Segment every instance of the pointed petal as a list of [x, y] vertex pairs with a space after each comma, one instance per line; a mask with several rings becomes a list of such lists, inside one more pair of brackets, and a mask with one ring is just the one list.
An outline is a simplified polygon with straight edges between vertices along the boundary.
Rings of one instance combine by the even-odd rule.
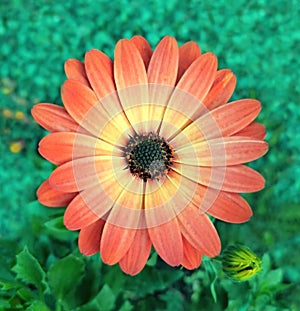
[[189, 179], [185, 178], [181, 175], [182, 171], [180, 167], [176, 165], [180, 174], [172, 170], [168, 173], [166, 178], [159, 181], [151, 180], [147, 182], [145, 194], [145, 207], [146, 223], [148, 228], [154, 227], [158, 227], [173, 220], [179, 214], [180, 214], [189, 203], [196, 190], [197, 184]]
[[[94, 109], [98, 120], [98, 125], [100, 121], [103, 127], [99, 126], [99, 130], [102, 129], [104, 140], [106, 136], [108, 140], [110, 135], [110, 140], [112, 143], [114, 139], [112, 133], [119, 135], [131, 127], [124, 112], [116, 91], [113, 69], [113, 63], [110, 58], [100, 51], [95, 49], [94, 49], [85, 54], [85, 65], [88, 76], [93, 89], [99, 101]], [[107, 127], [105, 127], [105, 122], [107, 122]], [[90, 115], [89, 117], [95, 117]]]
[[134, 240], [136, 233], [137, 229], [129, 229], [116, 226], [106, 221], [104, 228], [100, 245], [100, 251], [103, 262], [107, 264], [112, 265], [120, 261], [125, 255], [131, 246]]
[[[92, 223], [98, 218], [106, 219], [108, 212], [110, 212], [107, 221], [116, 225], [125, 225], [137, 228], [137, 224], [139, 218], [133, 220], [133, 216], [140, 217], [138, 202], [132, 202], [132, 206], [127, 199], [127, 206], [120, 198], [129, 197], [142, 201], [137, 192], [134, 198], [128, 190], [128, 185], [132, 179], [132, 178], [128, 172], [123, 170], [111, 174], [111, 175], [104, 172], [100, 169], [99, 179], [96, 177], [95, 181], [86, 185], [86, 189], [80, 192], [80, 193], [69, 205], [65, 214], [65, 224], [69, 229], [74, 230], [84, 227]], [[86, 172], [88, 170], [84, 168], [80, 171]], [[82, 184], [79, 180], [78, 185]], [[127, 215], [128, 219], [124, 219]]]
[[148, 99], [148, 81], [145, 66], [141, 55], [135, 44], [126, 39], [123, 39], [118, 42], [115, 49], [114, 74], [120, 100], [125, 113], [130, 123], [135, 129], [137, 131], [143, 130], [144, 123], [148, 121], [147, 116], [143, 113], [145, 109], [147, 110], [149, 100]]
[[[78, 230], [86, 227], [94, 223], [100, 219], [100, 218], [96, 212], [99, 213], [99, 209], [102, 205], [95, 211], [93, 209], [94, 206], [90, 206], [89, 202], [86, 202], [81, 194], [78, 194], [72, 201], [68, 206], [65, 212], [64, 217], [64, 225], [70, 230]], [[97, 199], [97, 193], [95, 188], [90, 191], [90, 196], [93, 196], [99, 204], [99, 199]], [[110, 207], [103, 206], [103, 209], [106, 208], [105, 213]]]
[[100, 130], [94, 125], [89, 128], [84, 121], [88, 112], [98, 103], [98, 99], [92, 90], [84, 85], [77, 81], [72, 80], [68, 80], [63, 84], [62, 89], [61, 96], [67, 111], [76, 122], [88, 130], [91, 130], [91, 133], [98, 135]]
[[211, 110], [216, 108], [227, 103], [231, 96], [235, 88], [236, 84], [236, 78], [232, 71], [227, 69], [222, 69], [224, 70], [219, 70], [216, 75], [215, 80], [210, 89], [209, 92], [203, 101], [204, 105], [209, 109]]
[[177, 43], [175, 39], [169, 36], [165, 36], [159, 43], [154, 51], [149, 64], [148, 71], [147, 71], [149, 83], [160, 84], [164, 84], [174, 86], [176, 81], [178, 70], [179, 55], [179, 51]]
[[[123, 158], [108, 156], [94, 156], [92, 157], [80, 158], [64, 164], [55, 169], [49, 177], [50, 184], [55, 188], [63, 192], [77, 192], [101, 184], [101, 189], [107, 186], [106, 181], [110, 179], [111, 183], [116, 183], [115, 187], [120, 187], [123, 182], [126, 184], [131, 176], [129, 172], [123, 168], [127, 167]], [[108, 189], [104, 188], [106, 192]]]
[[81, 229], [78, 238], [78, 245], [80, 252], [86, 256], [90, 256], [95, 254], [100, 251], [100, 242], [103, 229], [105, 222], [104, 220], [100, 219], [99, 220], [86, 227]]
[[200, 266], [202, 259], [202, 254], [195, 248], [183, 237], [182, 236], [183, 243], [183, 247], [184, 255], [181, 265], [182, 263], [182, 266], [189, 270], [192, 270], [197, 268]]
[[147, 117], [151, 120], [156, 120], [156, 123], [152, 122], [151, 127], [151, 131], [158, 132], [162, 121], [165, 108], [172, 93], [173, 92], [177, 77], [179, 56], [179, 51], [177, 43], [175, 39], [169, 36], [166, 36], [160, 41], [152, 55], [147, 72], [149, 83], [149, 111], [147, 111]]
[[119, 90], [135, 85], [144, 85], [148, 83], [148, 81], [145, 66], [141, 55], [138, 49], [135, 44], [130, 41], [126, 39], [121, 39], [117, 44], [115, 49], [114, 72], [115, 79], [118, 90]]
[[122, 152], [111, 145], [94, 137], [82, 134], [74, 133], [69, 133], [64, 132], [60, 133], [53, 133], [45, 137], [40, 141], [39, 146], [39, 151], [41, 155], [49, 161], [57, 165], [63, 164], [72, 160], [77, 159], [84, 157], [90, 157], [95, 155], [110, 156], [108, 155], [122, 156]]
[[252, 161], [264, 155], [268, 149], [268, 144], [263, 141], [245, 137], [233, 136], [231, 137], [226, 137], [208, 140], [209, 141], [204, 141], [176, 150], [176, 154], [179, 158], [180, 163], [197, 166], [217, 166], [234, 165]]
[[64, 193], [52, 188], [49, 183], [48, 179], [47, 178], [40, 186], [37, 191], [37, 196], [40, 203], [47, 206], [52, 207], [63, 207], [68, 205], [76, 195], [76, 193]]
[[239, 136], [250, 137], [256, 139], [262, 140], [265, 139], [266, 135], [266, 128], [261, 124], [256, 122], [252, 122], [246, 127], [233, 135], [235, 136]]
[[179, 50], [179, 59], [178, 74], [177, 81], [181, 78], [183, 74], [196, 59], [201, 55], [201, 51], [199, 46], [196, 42], [190, 41], [191, 42], [187, 42], [180, 47]]
[[144, 267], [149, 257], [150, 252], [152, 244], [147, 230], [145, 229], [139, 229], [136, 233], [134, 240], [131, 246], [125, 256], [121, 259], [119, 263], [122, 270], [126, 273], [133, 276], [139, 273]]
[[226, 167], [226, 174], [222, 186], [222, 190], [231, 192], [244, 193], [251, 192], [255, 192], [263, 189], [265, 185], [265, 181], [262, 175], [261, 175], [256, 171], [249, 167], [242, 165], [237, 165], [233, 166]]
[[146, 39], [144, 37], [140, 36], [135, 36], [130, 39], [130, 41], [136, 46], [140, 53], [144, 62], [145, 66], [145, 68], [147, 68], [149, 64], [151, 56], [152, 56], [152, 50], [150, 45]]
[[[98, 183], [95, 182], [93, 187], [89, 187], [82, 191], [80, 193], [69, 205], [65, 218], [65, 222], [68, 227], [74, 229], [83, 227], [94, 221], [94, 215], [100, 218], [107, 217], [106, 221], [116, 226], [133, 229], [139, 228], [141, 224], [145, 229], [145, 221], [142, 214], [143, 196], [143, 184], [131, 176], [128, 171], [122, 169], [119, 173], [105, 176], [105, 178], [99, 178]], [[143, 220], [142, 224], [138, 223]]]
[[[128, 180], [127, 184], [122, 184], [122, 190], [119, 184], [119, 186], [112, 184], [113, 189], [114, 193], [118, 190], [118, 196], [114, 198], [114, 202], [112, 210], [111, 210], [107, 221], [117, 226], [132, 229], [137, 229], [146, 228], [146, 225], [144, 211], [144, 183], [138, 178], [132, 177], [128, 171], [127, 172], [128, 176], [127, 180]], [[123, 181], [118, 178], [114, 181], [120, 183]]]
[[64, 67], [67, 78], [69, 79], [78, 81], [83, 84], [89, 87], [90, 87], [89, 81], [88, 80], [86, 74], [85, 68], [83, 63], [78, 60], [74, 59], [70, 59], [65, 62], [65, 66]]
[[[167, 223], [162, 224], [156, 227], [152, 227], [148, 229], [149, 235], [155, 249], [160, 257], [167, 263], [171, 266], [178, 266], [181, 262], [183, 258], [183, 252], [182, 239], [178, 222], [176, 217]], [[147, 212], [146, 214], [146, 220], [147, 218]]]
[[252, 215], [252, 210], [247, 201], [238, 194], [234, 193], [224, 192], [222, 191], [211, 207], [207, 212], [207, 213], [216, 218], [230, 223], [242, 223], [248, 221]]
[[209, 257], [214, 257], [220, 253], [221, 245], [219, 237], [217, 232], [215, 228], [209, 219], [205, 214], [201, 213], [199, 209], [195, 205], [190, 204], [178, 217], [179, 222], [182, 234], [191, 245], [199, 251]]
[[184, 148], [184, 145], [179, 143], [184, 136], [187, 143], [193, 142], [194, 143], [219, 137], [230, 136], [240, 131], [252, 122], [260, 112], [261, 107], [258, 101], [250, 99], [245, 99], [232, 102], [228, 104], [219, 107], [207, 113], [193, 122], [183, 129], [181, 133], [172, 140], [172, 144], [180, 145]]
[[113, 73], [113, 63], [109, 57], [102, 52], [93, 48], [92, 50], [86, 53], [85, 58], [85, 66], [88, 78], [94, 91], [96, 95], [99, 100], [115, 91], [116, 89], [114, 82]]
[[256, 192], [264, 188], [265, 182], [264, 178], [260, 174], [254, 170], [246, 166], [242, 165], [237, 165], [225, 167], [199, 167], [198, 170], [193, 166], [186, 165], [182, 165], [184, 170], [182, 174], [186, 177], [192, 180], [210, 188], [231, 192], [240, 193]]
[[[256, 118], [261, 109], [261, 106], [259, 101], [252, 99], [241, 99], [243, 100], [238, 100], [222, 106], [211, 111], [212, 116], [216, 122], [223, 136], [228, 136], [234, 134], [248, 125]], [[201, 120], [205, 122], [205, 117]], [[214, 133], [215, 135], [218, 133]]]
[[72, 118], [67, 112], [65, 108], [54, 104], [45, 103], [41, 103], [34, 106], [31, 111], [33, 117], [37, 123], [50, 132], [63, 132], [61, 131], [69, 132], [67, 131], [76, 132], [80, 126]]
[[132, 177], [131, 181], [118, 196], [115, 200], [115, 203], [107, 218], [100, 247], [101, 256], [103, 261], [108, 264], [114, 264], [120, 261], [130, 249], [134, 241], [138, 228], [144, 227], [145, 220], [142, 216], [143, 212], [143, 184]]
[[[79, 82], [71, 80], [67, 80], [62, 87], [62, 98], [65, 106], [70, 115], [85, 129], [96, 137], [98, 137], [115, 145], [118, 138], [121, 137], [128, 128], [122, 117], [118, 114], [113, 116], [107, 112], [107, 110], [103, 109], [103, 104], [98, 99], [93, 91]], [[114, 101], [115, 97], [114, 95], [113, 98], [109, 97], [110, 105], [119, 105]], [[114, 106], [111, 110], [115, 111]], [[118, 112], [121, 110], [117, 107]]]
[[169, 137], [170, 133], [174, 133], [174, 128], [177, 130], [183, 128], [193, 120], [199, 117], [199, 115], [204, 114], [207, 110], [202, 103], [202, 102], [209, 90], [215, 78], [217, 70], [217, 58], [211, 53], [206, 53], [197, 58], [186, 71], [178, 83], [169, 101], [164, 114], [160, 132], [162, 136]]
[[176, 87], [192, 95], [197, 98], [201, 103], [205, 97], [210, 89], [215, 78], [217, 71], [217, 59], [215, 55], [211, 53], [206, 53], [197, 58], [190, 66], [185, 72], [182, 77], [179, 81]]

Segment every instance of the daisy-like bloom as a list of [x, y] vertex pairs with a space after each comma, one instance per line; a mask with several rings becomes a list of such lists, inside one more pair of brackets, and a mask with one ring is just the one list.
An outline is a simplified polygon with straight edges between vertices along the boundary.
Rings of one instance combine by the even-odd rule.
[[103, 262], [112, 265], [118, 263], [123, 271], [133, 276], [143, 269], [149, 256], [152, 245], [162, 259], [171, 266], [181, 265], [190, 270], [200, 266], [202, 255], [213, 257], [219, 254], [221, 246], [219, 236], [208, 215], [227, 222], [240, 223], [247, 221], [252, 215], [251, 208], [239, 194], [257, 191], [264, 187], [264, 179], [260, 174], [243, 164], [261, 157], [267, 150], [264, 127], [254, 121], [260, 110], [260, 104], [257, 100], [245, 99], [227, 103], [235, 88], [236, 78], [229, 69], [217, 70], [217, 58], [211, 53], [201, 54], [199, 46], [194, 42], [187, 42], [179, 48], [175, 39], [167, 36], [160, 41], [154, 51], [143, 37], [136, 36], [131, 39], [122, 39], [116, 45], [113, 61], [101, 51], [94, 49], [86, 53], [84, 63], [74, 59], [67, 60], [65, 70], [68, 80], [62, 85], [62, 97], [64, 108], [54, 104], [42, 103], [35, 106], [31, 112], [38, 123], [52, 133], [41, 140], [38, 150], [42, 156], [58, 166], [37, 191], [38, 199], [42, 204], [52, 207], [67, 206], [64, 217], [64, 225], [71, 230], [80, 230], [78, 242], [80, 251], [87, 256], [100, 252]]

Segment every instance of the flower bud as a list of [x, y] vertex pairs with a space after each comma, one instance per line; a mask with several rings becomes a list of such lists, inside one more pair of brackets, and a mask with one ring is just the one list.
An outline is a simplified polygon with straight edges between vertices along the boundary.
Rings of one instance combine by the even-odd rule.
[[222, 258], [223, 272], [229, 277], [237, 281], [245, 281], [249, 279], [259, 272], [262, 269], [261, 264], [261, 259], [254, 254], [248, 247], [241, 245], [229, 245], [223, 253]]

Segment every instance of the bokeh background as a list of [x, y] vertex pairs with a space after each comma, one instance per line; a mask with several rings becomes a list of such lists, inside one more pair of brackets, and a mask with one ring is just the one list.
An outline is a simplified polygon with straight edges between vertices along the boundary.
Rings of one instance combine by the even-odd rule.
[[[265, 310], [299, 310], [300, 243], [300, 86], [299, 82], [300, 54], [300, 6], [297, 0], [267, 0], [204, 1], [192, 0], [106, 1], [79, 0], [67, 1], [1, 0], [0, 5], [0, 151], [1, 155], [0, 184], [0, 310], [173, 310]], [[98, 48], [113, 58], [114, 45], [120, 38], [129, 38], [135, 35], [144, 35], [153, 48], [164, 35], [174, 36], [180, 44], [190, 40], [198, 41], [203, 52], [213, 51], [218, 57], [220, 68], [231, 68], [237, 76], [237, 87], [232, 99], [248, 97], [260, 99], [263, 109], [258, 119], [267, 127], [267, 138], [270, 148], [268, 155], [250, 165], [266, 176], [266, 186], [263, 191], [246, 196], [255, 214], [247, 224], [237, 225], [214, 222], [221, 236], [223, 248], [230, 244], [242, 243], [251, 248], [263, 261], [263, 271], [248, 282], [234, 282], [223, 275], [219, 260], [205, 260], [198, 270], [189, 272], [183, 269], [169, 267], [153, 254], [144, 271], [134, 278], [124, 275], [117, 266], [107, 268], [98, 257], [85, 258], [79, 254], [76, 244], [77, 233], [65, 231], [62, 224], [63, 209], [49, 209], [36, 202], [35, 190], [54, 168], [37, 154], [37, 143], [47, 133], [33, 121], [30, 111], [34, 104], [41, 102], [61, 103], [60, 87], [65, 79], [63, 66], [68, 57], [83, 60], [85, 52], [92, 48]]]

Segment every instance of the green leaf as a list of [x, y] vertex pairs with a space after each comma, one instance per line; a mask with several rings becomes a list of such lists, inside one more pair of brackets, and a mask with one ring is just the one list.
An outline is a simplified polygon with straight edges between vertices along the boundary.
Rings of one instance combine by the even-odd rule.
[[[15, 255], [18, 251], [17, 250], [18, 244], [15, 240], [11, 239], [7, 239], [0, 237], [0, 256], [0, 260], [2, 261], [4, 262], [4, 260], [2, 260], [1, 259], [4, 259], [5, 258], [5, 262], [6, 265], [10, 265], [14, 263], [15, 261]], [[2, 262], [0, 264], [2, 267]]]
[[28, 250], [26, 246], [25, 246], [23, 250], [17, 256], [17, 262], [15, 266], [11, 269], [17, 274], [17, 278], [23, 281], [24, 283], [33, 285], [40, 291], [38, 292], [42, 292], [45, 287], [46, 283], [45, 282], [45, 273], [40, 264], [37, 260]]
[[281, 283], [283, 277], [283, 273], [282, 269], [277, 269], [275, 270], [271, 270], [267, 275], [266, 280], [265, 278], [266, 283], [270, 286], [275, 286]]
[[84, 268], [84, 264], [82, 259], [73, 255], [70, 255], [54, 263], [49, 269], [48, 274], [49, 285], [55, 294], [58, 300], [64, 300], [69, 293], [75, 290], [77, 286], [81, 281], [83, 277]]
[[147, 264], [148, 266], [152, 266], [152, 267], [156, 265], [157, 261], [157, 256], [158, 256], [156, 252], [153, 252], [148, 261], [147, 260]]
[[[127, 280], [126, 287], [128, 298], [135, 299], [139, 299], [148, 295], [151, 295], [157, 291], [161, 291], [164, 290], [183, 277], [184, 272], [180, 270], [176, 270], [169, 268], [159, 270], [148, 266], [146, 266], [138, 275], [134, 276], [134, 279], [128, 277]], [[169, 270], [172, 269], [172, 271]]]
[[43, 302], [39, 301], [35, 300], [37, 301], [35, 301], [25, 310], [28, 311], [50, 311], [50, 310]]
[[71, 231], [67, 230], [63, 224], [63, 216], [61, 216], [56, 218], [55, 218], [48, 221], [45, 224], [46, 229], [48, 234], [58, 240], [63, 241], [69, 241], [73, 238], [74, 240], [77, 235], [76, 233]]
[[24, 287], [22, 288], [17, 291], [17, 295], [23, 300], [27, 302], [30, 302], [36, 299], [36, 298], [34, 294], [29, 288]]
[[163, 309], [166, 311], [172, 311], [174, 310], [179, 311], [183, 311], [185, 310], [184, 305], [184, 295], [178, 290], [172, 288], [160, 295], [159, 296], [160, 299], [166, 303], [166, 307]]
[[213, 299], [216, 304], [217, 302], [217, 296], [215, 288], [215, 283], [217, 279], [218, 278], [215, 278], [210, 285], [210, 288]]
[[120, 308], [119, 311], [132, 311], [134, 307], [133, 306], [127, 299]]
[[0, 260], [0, 289], [4, 291], [6, 291], [14, 289], [18, 289], [24, 286], [21, 282], [15, 280], [15, 274], [14, 276], [10, 270], [10, 269], [6, 263], [1, 257]]
[[[105, 284], [97, 295], [97, 296], [92, 299], [89, 303], [76, 309], [76, 311], [92, 311], [96, 310], [103, 311], [109, 311], [114, 310], [114, 309], [116, 298], [115, 294], [107, 284]], [[126, 309], [129, 310], [131, 309]]]
[[0, 298], [0, 310], [8, 310], [10, 306], [10, 303], [6, 300], [8, 299], [4, 299]]

